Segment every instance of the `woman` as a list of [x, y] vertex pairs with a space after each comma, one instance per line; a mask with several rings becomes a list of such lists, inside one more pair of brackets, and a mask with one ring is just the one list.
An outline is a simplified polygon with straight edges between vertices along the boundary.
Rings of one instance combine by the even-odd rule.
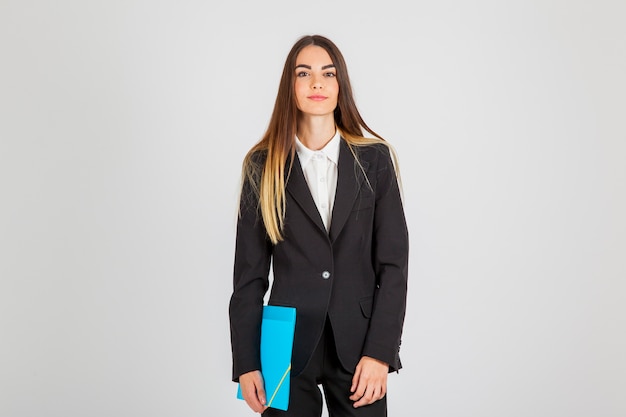
[[[320, 416], [323, 402], [318, 384], [322, 384], [330, 415], [349, 416], [386, 416], [386, 385], [388, 373], [400, 369], [399, 348], [405, 312], [408, 258], [408, 236], [396, 171], [395, 154], [390, 145], [366, 125], [356, 107], [344, 59], [336, 45], [324, 36], [303, 36], [293, 46], [286, 60], [273, 113], [265, 135], [244, 158], [240, 208], [237, 228], [234, 270], [234, 289], [230, 303], [231, 338], [233, 357], [233, 380], [240, 383], [243, 397], [251, 409], [266, 416]], [[267, 407], [260, 365], [259, 345], [263, 298], [269, 287], [269, 266], [273, 268], [273, 281], [269, 304], [296, 307], [297, 315], [293, 349], [289, 408], [286, 412]], [[374, 138], [362, 137], [365, 130]]]

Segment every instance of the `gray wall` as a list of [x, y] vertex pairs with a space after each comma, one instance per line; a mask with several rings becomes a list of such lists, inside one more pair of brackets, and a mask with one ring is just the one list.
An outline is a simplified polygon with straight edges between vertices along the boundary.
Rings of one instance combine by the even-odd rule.
[[390, 416], [513, 416], [620, 417], [626, 415], [626, 308], [624, 304], [626, 268], [626, 31], [624, 2], [540, 1], [389, 1], [374, 5], [362, 1], [268, 2], [128, 1], [0, 1], [0, 416], [82, 416], [252, 416], [231, 384], [227, 308], [231, 287], [236, 201], [241, 159], [267, 127], [284, 58], [294, 41], [303, 34], [322, 33], [334, 40], [346, 55], [359, 107], [367, 123], [398, 148], [411, 238], [410, 295], [402, 349], [404, 370], [389, 377]]

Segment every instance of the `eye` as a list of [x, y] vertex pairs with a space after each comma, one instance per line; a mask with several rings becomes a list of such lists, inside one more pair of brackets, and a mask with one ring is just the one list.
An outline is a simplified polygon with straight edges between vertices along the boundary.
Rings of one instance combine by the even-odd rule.
[[333, 72], [328, 72], [324, 74], [326, 75], [324, 76], [329, 77], [336, 77], [336, 74]]
[[297, 77], [305, 77], [309, 75], [308, 72], [302, 71], [301, 71], [296, 74]]

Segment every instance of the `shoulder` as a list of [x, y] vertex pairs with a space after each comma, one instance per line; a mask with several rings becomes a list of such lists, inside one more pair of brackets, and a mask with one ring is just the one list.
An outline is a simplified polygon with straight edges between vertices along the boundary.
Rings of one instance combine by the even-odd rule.
[[392, 153], [390, 147], [387, 143], [380, 141], [362, 144], [350, 144], [346, 142], [348, 146], [352, 149], [354, 155], [359, 161], [382, 166], [386, 166], [391, 160]]
[[248, 165], [262, 166], [265, 162], [267, 158], [268, 153], [267, 149], [251, 149], [248, 153], [244, 159], [244, 165], [250, 166]]

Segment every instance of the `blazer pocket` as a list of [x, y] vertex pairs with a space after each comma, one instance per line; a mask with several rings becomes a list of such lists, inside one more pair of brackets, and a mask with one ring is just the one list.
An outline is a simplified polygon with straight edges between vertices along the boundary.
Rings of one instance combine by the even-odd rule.
[[362, 298], [359, 301], [361, 310], [363, 315], [367, 318], [371, 318], [371, 316], [373, 305], [373, 296], [370, 296]]

